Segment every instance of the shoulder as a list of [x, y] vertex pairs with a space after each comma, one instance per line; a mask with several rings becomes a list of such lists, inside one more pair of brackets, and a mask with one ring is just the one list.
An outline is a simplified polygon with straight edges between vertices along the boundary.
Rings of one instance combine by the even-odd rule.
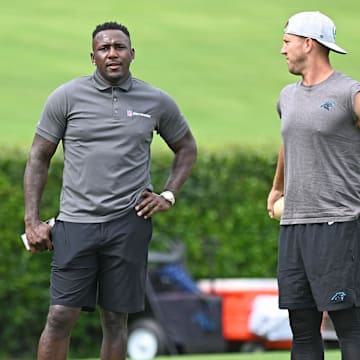
[[335, 81], [339, 81], [353, 82], [357, 82], [353, 78], [343, 73], [338, 71], [334, 71], [333, 76], [332, 74], [332, 79]]
[[355, 97], [360, 91], [360, 82], [356, 80], [349, 76], [339, 72], [335, 72], [332, 77], [332, 81], [329, 84], [329, 88], [332, 88], [332, 91], [335, 91], [338, 96], [343, 98], [343, 101], [348, 101], [349, 104], [353, 109], [354, 105]]
[[155, 99], [161, 103], [161, 105], [166, 106], [166, 105], [171, 106], [176, 105], [176, 103], [173, 97], [167, 92], [162, 89], [142, 80], [136, 78], [132, 78], [132, 90], [138, 92], [145, 94], [152, 97], [155, 101]]
[[61, 109], [68, 108], [69, 104], [73, 103], [73, 99], [80, 94], [84, 93], [84, 89], [90, 86], [91, 82], [91, 76], [85, 76], [70, 80], [60, 85], [53, 90], [48, 96], [45, 102], [46, 108]]
[[280, 94], [288, 93], [294, 91], [300, 83], [300, 81], [298, 81], [298, 82], [285, 85], [282, 89], [281, 88]]
[[334, 82], [337, 84], [342, 84], [342, 85], [351, 87], [360, 85], [359, 81], [358, 81], [347, 75], [340, 72], [335, 71], [331, 79], [332, 79], [332, 82]]
[[132, 82], [133, 88], [138, 89], [142, 89], [142, 90], [150, 92], [156, 94], [160, 96], [166, 96], [170, 97], [170, 96], [167, 92], [162, 89], [151, 84], [143, 80], [138, 79], [133, 77], [132, 80]]
[[137, 79], [139, 78], [132, 77], [132, 89], [135, 90], [141, 90], [153, 93], [157, 93], [161, 90], [160, 89], [147, 82], [143, 80]]
[[84, 76], [76, 78], [75, 78], [68, 81], [60, 85], [54, 89], [50, 95], [59, 94], [68, 92], [72, 93], [71, 92], [88, 85], [89, 84], [91, 84], [91, 76]]
[[283, 87], [280, 92], [278, 101], [283, 101], [283, 100], [295, 95], [296, 90], [299, 88], [300, 84], [300, 81], [297, 81], [299, 82], [289, 84]]

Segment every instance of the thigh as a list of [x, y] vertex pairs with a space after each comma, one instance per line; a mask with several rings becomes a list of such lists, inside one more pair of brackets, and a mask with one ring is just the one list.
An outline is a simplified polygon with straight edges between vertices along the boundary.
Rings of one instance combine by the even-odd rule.
[[104, 242], [102, 245], [99, 258], [100, 265], [99, 276], [99, 297], [98, 301], [102, 308], [109, 311], [120, 312], [136, 312], [144, 309], [145, 284], [147, 269], [148, 246], [152, 233], [152, 222], [136, 215], [136, 211], [131, 211], [129, 214], [117, 220], [104, 224]]
[[334, 327], [337, 333], [338, 337], [343, 337], [344, 333], [348, 335], [350, 333], [357, 337], [358, 343], [360, 344], [360, 307], [351, 307], [351, 308], [335, 311], [329, 311], [328, 313], [334, 325]]
[[303, 240], [305, 229], [305, 225], [280, 225], [280, 231], [278, 253], [278, 276], [279, 298], [279, 307], [286, 309], [303, 309], [316, 307], [312, 294], [310, 286], [304, 266], [301, 250], [301, 243]]
[[303, 245], [303, 256], [313, 295], [317, 305], [318, 309], [322, 311], [326, 310], [330, 311], [343, 309], [351, 307], [359, 302], [359, 248], [358, 244], [359, 238], [359, 220], [329, 224], [314, 224], [310, 226], [307, 235], [306, 240]]
[[95, 309], [96, 301], [98, 261], [96, 252], [100, 234], [99, 224], [93, 224], [73, 223], [57, 221], [54, 226], [52, 232], [52, 238], [54, 249], [52, 263], [50, 293], [50, 301], [51, 305], [61, 305], [71, 307], [79, 307], [85, 310], [91, 311]]

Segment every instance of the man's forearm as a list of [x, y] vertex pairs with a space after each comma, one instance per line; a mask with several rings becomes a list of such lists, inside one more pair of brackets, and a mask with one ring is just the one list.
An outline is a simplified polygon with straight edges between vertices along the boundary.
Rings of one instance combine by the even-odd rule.
[[283, 145], [281, 145], [281, 146], [278, 157], [277, 165], [273, 181], [273, 185], [272, 190], [274, 190], [284, 192], [284, 154]]
[[169, 190], [176, 194], [181, 188], [190, 175], [193, 167], [196, 160], [197, 153], [196, 149], [196, 145], [192, 137], [186, 144], [186, 146], [183, 146], [175, 152], [175, 156], [173, 161], [170, 175], [165, 184], [164, 190]]
[[43, 191], [48, 178], [48, 165], [38, 159], [30, 159], [27, 164], [25, 171], [24, 180], [24, 188], [25, 210], [25, 217], [24, 219], [25, 223], [30, 223], [39, 220], [40, 210], [40, 203]]
[[40, 203], [43, 191], [45, 187], [48, 177], [48, 172], [50, 161], [56, 150], [57, 145], [46, 140], [38, 135], [35, 136], [30, 153], [29, 159], [26, 166], [24, 177], [24, 188], [25, 210], [25, 223], [35, 222], [39, 220], [40, 212]]

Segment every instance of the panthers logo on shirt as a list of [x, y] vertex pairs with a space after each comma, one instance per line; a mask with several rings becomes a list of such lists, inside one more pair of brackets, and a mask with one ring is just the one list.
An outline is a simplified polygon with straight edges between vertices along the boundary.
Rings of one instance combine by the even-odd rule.
[[330, 100], [328, 101], [327, 101], [321, 104], [320, 107], [326, 109], [328, 111], [333, 110], [331, 109], [335, 108], [336, 103], [334, 101]]

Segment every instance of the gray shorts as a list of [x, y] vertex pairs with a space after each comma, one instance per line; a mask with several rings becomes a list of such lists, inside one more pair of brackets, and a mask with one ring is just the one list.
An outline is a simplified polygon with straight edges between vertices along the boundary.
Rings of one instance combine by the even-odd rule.
[[76, 223], [57, 221], [52, 230], [52, 239], [54, 248], [51, 273], [50, 300], [50, 305], [62, 305], [70, 307], [79, 307], [86, 311], [93, 311], [98, 303], [103, 309], [116, 312], [135, 312], [143, 310], [144, 306], [145, 286], [147, 267], [148, 246], [152, 233], [152, 222], [136, 215], [136, 211], [132, 211], [117, 220], [104, 223]]
[[292, 310], [316, 307], [320, 311], [326, 310], [330, 311], [339, 310], [355, 306], [360, 306], [360, 252], [359, 248], [360, 232], [360, 220], [336, 223], [285, 225], [280, 226], [278, 266], [279, 307]]

